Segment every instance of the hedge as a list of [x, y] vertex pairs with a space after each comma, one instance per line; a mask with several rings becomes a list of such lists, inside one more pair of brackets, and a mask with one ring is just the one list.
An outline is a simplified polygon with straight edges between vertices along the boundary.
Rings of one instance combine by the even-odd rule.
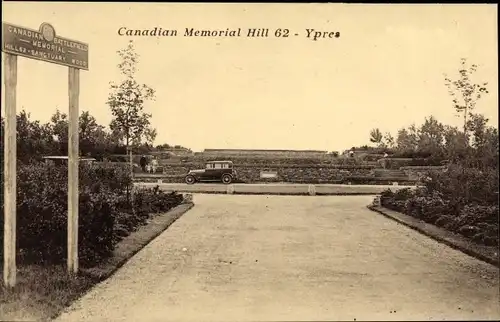
[[426, 186], [415, 191], [404, 189], [394, 192], [388, 190], [383, 192], [381, 196], [381, 203], [384, 207], [407, 214], [469, 238], [478, 243], [490, 246], [499, 246], [499, 230], [498, 179], [498, 171], [492, 168], [488, 169], [462, 168], [458, 166], [450, 166], [446, 173], [430, 173]]
[[[182, 202], [182, 196], [175, 193], [165, 194], [158, 190], [144, 189], [135, 192], [133, 205], [127, 191], [131, 191], [132, 180], [125, 169], [101, 166], [90, 166], [81, 164], [79, 175], [79, 258], [82, 266], [92, 266], [110, 255], [116, 243], [146, 221], [151, 213], [167, 211]], [[18, 165], [17, 172], [17, 238], [18, 260], [20, 264], [51, 264], [63, 262], [66, 258], [67, 228], [67, 167], [43, 163], [34, 163], [25, 165]], [[3, 242], [4, 217], [0, 215], [0, 237]], [[3, 246], [0, 253], [3, 257]], [[1, 209], [3, 214], [3, 202]]]
[[[329, 165], [327, 164], [338, 165], [363, 165], [368, 163], [356, 158], [330, 157], [321, 158], [323, 157], [310, 158], [296, 157], [267, 157], [245, 156], [191, 156], [183, 158], [182, 164], [203, 164], [208, 161], [227, 160], [232, 161], [236, 164], [247, 164], [270, 165], [294, 164], [303, 166], [305, 165], [322, 164]], [[163, 165], [172, 164], [168, 159], [166, 160], [160, 160], [160, 164]], [[177, 161], [176, 164], [180, 164]]]
[[444, 161], [439, 159], [419, 158], [397, 158], [389, 157], [391, 158], [382, 159], [378, 160], [378, 164], [382, 167], [385, 163], [385, 168], [390, 169], [399, 169], [403, 167], [416, 166], [442, 166]]

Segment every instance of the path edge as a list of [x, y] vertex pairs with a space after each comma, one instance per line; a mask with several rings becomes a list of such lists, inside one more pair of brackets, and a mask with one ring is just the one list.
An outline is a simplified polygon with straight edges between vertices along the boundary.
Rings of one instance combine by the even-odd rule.
[[[405, 214], [391, 210], [381, 206], [368, 205], [367, 208], [416, 231], [420, 233], [452, 248], [482, 261], [500, 268], [499, 253], [499, 249], [493, 246], [488, 246], [480, 245], [469, 240], [465, 237], [456, 234], [441, 228]], [[496, 257], [493, 252], [493, 251], [496, 251]]]
[[118, 243], [113, 251], [113, 255], [107, 260], [95, 267], [89, 268], [82, 268], [80, 273], [97, 280], [97, 284], [110, 277], [130, 259], [162, 233], [178, 219], [187, 212], [194, 207], [194, 203], [190, 202], [186, 202], [178, 205], [167, 212], [155, 215], [150, 222], [128, 235]]
[[[88, 276], [94, 280], [94, 284], [78, 297], [81, 298], [99, 284], [110, 277], [126, 263], [131, 258], [166, 230], [170, 226], [183, 215], [194, 207], [195, 204], [191, 201], [185, 201], [164, 213], [157, 214], [150, 222], [128, 235], [117, 244], [112, 255], [109, 259], [93, 268], [81, 268], [78, 275]], [[48, 322], [57, 318], [71, 307], [71, 302], [66, 307], [48, 318]]]

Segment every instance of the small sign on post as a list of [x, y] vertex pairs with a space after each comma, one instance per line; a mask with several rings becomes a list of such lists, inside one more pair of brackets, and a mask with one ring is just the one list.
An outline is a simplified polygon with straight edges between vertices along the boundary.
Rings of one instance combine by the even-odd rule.
[[79, 115], [79, 69], [89, 70], [89, 49], [88, 44], [58, 36], [50, 23], [42, 23], [38, 31], [8, 23], [2, 22], [2, 50], [5, 54], [4, 74], [5, 78], [5, 111], [6, 109], [4, 143], [4, 218], [4, 284], [8, 287], [15, 286], [16, 278], [16, 127], [17, 56], [48, 62], [69, 67], [68, 78], [69, 109], [68, 174], [68, 255], [67, 261], [69, 273], [78, 273], [78, 195], [79, 135], [78, 123]]
[[260, 178], [265, 179], [273, 179], [277, 178], [278, 174], [277, 171], [261, 171], [260, 174]]

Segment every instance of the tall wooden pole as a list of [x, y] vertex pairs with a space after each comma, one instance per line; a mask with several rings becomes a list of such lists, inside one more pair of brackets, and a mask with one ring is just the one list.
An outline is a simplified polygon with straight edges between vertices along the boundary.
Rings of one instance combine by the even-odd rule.
[[69, 95], [69, 120], [68, 161], [68, 229], [67, 266], [69, 274], [74, 274], [78, 273], [78, 227], [79, 189], [78, 185], [79, 179], [79, 85], [79, 69], [69, 67], [68, 91]]
[[4, 239], [4, 257], [3, 270], [4, 283], [6, 287], [14, 287], [16, 283], [16, 184], [16, 162], [17, 148], [16, 131], [17, 125], [16, 108], [17, 70], [17, 56], [5, 53], [4, 69], [5, 97], [5, 113], [4, 142]]

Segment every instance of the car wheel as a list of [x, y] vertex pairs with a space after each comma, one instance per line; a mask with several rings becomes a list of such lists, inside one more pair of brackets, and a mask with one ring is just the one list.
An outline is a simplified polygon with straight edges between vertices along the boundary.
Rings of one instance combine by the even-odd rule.
[[188, 175], [187, 177], [186, 175], [185, 182], [188, 184], [194, 184], [196, 180], [195, 179], [192, 175]]
[[225, 174], [224, 176], [223, 174], [222, 181], [225, 184], [230, 184], [232, 182], [232, 178], [231, 175]]

